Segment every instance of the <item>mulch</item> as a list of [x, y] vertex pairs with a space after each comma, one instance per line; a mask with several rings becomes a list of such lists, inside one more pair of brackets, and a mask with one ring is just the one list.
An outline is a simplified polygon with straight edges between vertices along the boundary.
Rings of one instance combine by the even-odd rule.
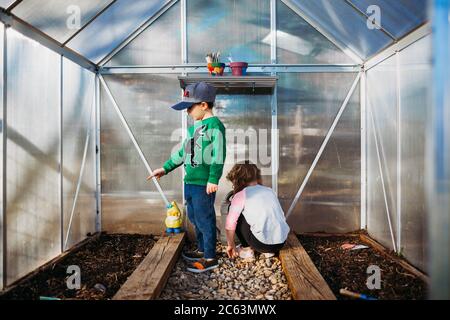
[[[41, 297], [47, 297], [63, 299], [98, 300], [111, 299], [148, 253], [157, 240], [151, 235], [109, 234], [102, 233], [98, 238], [88, 242], [75, 252], [69, 254], [56, 264], [38, 273], [31, 278], [19, 283], [16, 287], [0, 296], [0, 300], [37, 300]], [[66, 273], [70, 265], [79, 265], [81, 272], [81, 289], [67, 289], [67, 279], [71, 274]]]
[[[338, 299], [345, 300], [350, 298], [340, 295], [340, 289], [345, 288], [351, 291], [364, 294], [382, 300], [419, 300], [426, 299], [427, 295], [427, 285], [422, 280], [405, 269], [392, 258], [387, 257], [372, 247], [366, 249], [354, 250], [345, 250], [340, 247], [346, 243], [368, 245], [363, 243], [357, 238], [344, 236], [322, 237], [299, 235], [299, 240], [322, 275]], [[371, 265], [377, 265], [381, 270], [381, 289], [370, 290], [366, 283], [368, 278], [371, 274], [367, 274], [367, 268]]]

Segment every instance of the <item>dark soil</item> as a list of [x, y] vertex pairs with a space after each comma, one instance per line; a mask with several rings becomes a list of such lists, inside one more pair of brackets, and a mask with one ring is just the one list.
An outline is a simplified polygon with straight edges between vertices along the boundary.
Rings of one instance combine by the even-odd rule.
[[[56, 264], [51, 266], [46, 270], [40, 272], [30, 278], [23, 281], [11, 290], [0, 296], [0, 300], [36, 300], [42, 297], [54, 297], [62, 299], [99, 300], [112, 298], [122, 285], [145, 257], [155, 243], [154, 237], [150, 235], [101, 234], [98, 238], [87, 243], [78, 250], [69, 254]], [[67, 268], [72, 265], [80, 266], [81, 273], [81, 288], [69, 290], [65, 280], [71, 275], [67, 273]], [[107, 290], [102, 292], [103, 286]], [[100, 289], [95, 289], [96, 284]]]
[[[324, 237], [306, 236], [302, 235], [298, 237], [301, 243], [337, 298], [343, 300], [350, 299], [339, 294], [340, 288], [346, 288], [351, 291], [364, 294], [382, 300], [421, 300], [426, 298], [426, 284], [419, 278], [407, 271], [392, 258], [390, 259], [375, 249], [369, 246], [369, 249], [353, 250], [345, 250], [340, 247], [345, 243], [368, 245], [360, 241], [358, 237], [336, 236], [338, 237]], [[371, 265], [377, 265], [381, 270], [381, 289], [369, 290], [366, 284], [367, 279], [371, 274], [367, 274], [367, 268]]]

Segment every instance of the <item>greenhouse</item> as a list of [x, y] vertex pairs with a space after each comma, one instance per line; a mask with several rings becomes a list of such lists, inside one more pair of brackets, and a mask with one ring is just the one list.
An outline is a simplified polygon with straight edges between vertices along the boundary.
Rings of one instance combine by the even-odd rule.
[[[450, 99], [450, 3], [445, 0], [21, 0], [0, 0], [0, 151], [0, 300], [19, 299], [250, 299], [265, 300], [354, 299], [450, 299]], [[210, 272], [190, 273], [185, 254], [198, 243], [206, 219], [193, 221], [187, 177], [194, 166], [185, 164], [167, 174], [167, 161], [175, 151], [184, 150], [194, 159], [195, 142], [189, 130], [208, 118], [193, 118], [192, 105], [212, 113], [226, 129], [226, 155], [217, 189], [210, 189], [215, 213], [218, 262]], [[229, 227], [238, 193], [231, 177], [237, 166], [250, 164], [261, 172], [260, 192], [274, 192], [290, 231], [281, 250], [272, 257], [265, 250], [252, 250], [252, 260], [243, 259], [243, 245], [230, 255]], [[193, 104], [180, 111], [170, 108], [181, 101], [188, 105], [202, 86], [214, 93], [215, 100], [200, 99], [196, 102], [214, 102], [212, 109], [206, 104]], [[250, 212], [252, 185], [247, 185], [247, 205], [239, 219], [263, 219]], [[178, 210], [182, 227], [172, 234], [166, 218]], [[81, 274], [81, 282], [70, 288], [67, 276]], [[162, 166], [168, 176], [150, 178], [154, 170]], [[269, 238], [279, 230], [268, 223], [264, 227]]]

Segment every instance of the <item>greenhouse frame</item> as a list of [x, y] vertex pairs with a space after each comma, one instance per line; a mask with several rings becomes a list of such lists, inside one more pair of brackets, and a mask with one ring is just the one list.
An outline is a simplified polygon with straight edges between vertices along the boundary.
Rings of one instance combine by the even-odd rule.
[[[429, 277], [428, 298], [450, 299], [449, 233], [450, 203], [450, 111], [449, 91], [450, 4], [443, 0], [94, 0], [0, 0], [0, 126], [1, 130], [0, 191], [0, 289], [6, 289], [34, 270], [98, 232], [162, 235], [166, 206], [154, 184], [145, 180], [148, 174], [163, 163], [186, 137], [186, 129], [193, 123], [186, 112], [178, 112], [169, 108], [183, 97], [183, 81], [209, 80], [204, 56], [209, 52], [220, 51], [225, 59], [248, 62], [247, 79], [238, 85], [225, 76], [220, 82], [215, 112], [227, 128], [227, 158], [223, 175], [238, 161], [249, 159], [261, 167], [264, 184], [275, 191], [284, 210], [288, 224], [296, 234], [313, 233], [345, 234], [365, 230], [370, 237]], [[184, 204], [183, 168], [160, 180], [160, 186], [169, 200]], [[217, 193], [216, 212], [220, 213], [220, 202], [233, 187], [223, 176]]]

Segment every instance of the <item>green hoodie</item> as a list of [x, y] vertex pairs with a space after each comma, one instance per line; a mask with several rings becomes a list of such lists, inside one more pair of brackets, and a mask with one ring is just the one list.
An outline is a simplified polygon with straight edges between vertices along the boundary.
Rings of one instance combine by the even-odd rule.
[[185, 173], [184, 181], [186, 184], [207, 185], [207, 183], [218, 184], [223, 172], [223, 168], [226, 156], [226, 145], [225, 128], [222, 122], [215, 116], [202, 120], [196, 121], [192, 126], [188, 128], [188, 135], [181, 148], [176, 152], [171, 155], [170, 159], [165, 162], [163, 166], [166, 174], [170, 172], [179, 166], [184, 163]]

